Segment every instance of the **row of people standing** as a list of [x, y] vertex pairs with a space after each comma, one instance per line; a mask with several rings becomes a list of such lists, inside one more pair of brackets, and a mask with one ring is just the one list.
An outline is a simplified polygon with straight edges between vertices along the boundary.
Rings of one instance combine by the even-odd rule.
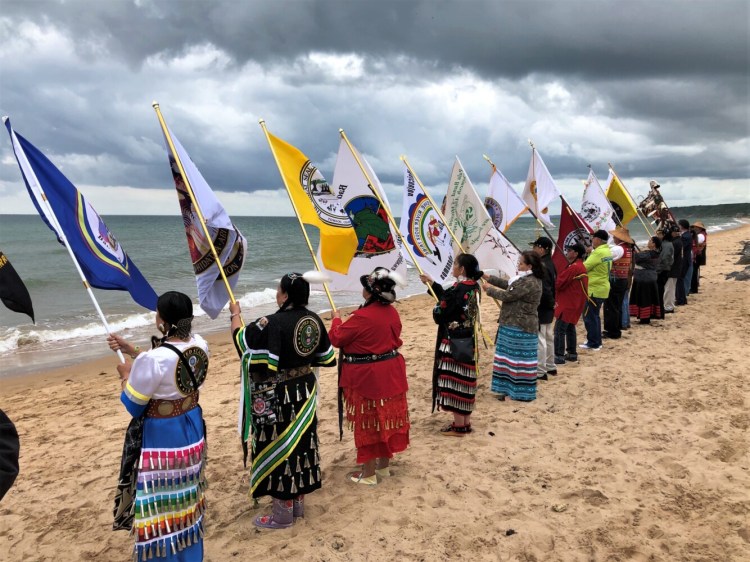
[[[584, 313], [587, 341], [579, 347], [596, 351], [601, 348], [602, 338], [617, 339], [621, 337], [622, 330], [630, 328], [630, 318], [637, 318], [640, 324], [649, 324], [652, 319], [665, 319], [665, 313], [673, 313], [675, 306], [687, 304], [687, 294], [697, 292], [700, 274], [695, 272], [706, 260], [706, 233], [704, 225], [698, 220], [693, 226], [683, 219], [678, 222], [678, 229], [660, 229], [649, 239], [645, 250], [637, 248], [627, 229], [619, 227], [608, 233], [602, 230], [595, 232], [592, 238], [592, 250], [584, 262], [589, 278], [588, 302]], [[602, 328], [599, 310], [603, 305], [604, 323]], [[611, 235], [613, 245], [607, 245]]]
[[[389, 475], [389, 459], [409, 445], [406, 368], [400, 352], [401, 321], [394, 307], [396, 279], [391, 272], [381, 269], [361, 278], [365, 303], [345, 322], [335, 313], [329, 334], [318, 316], [307, 309], [310, 276], [292, 273], [283, 276], [276, 291], [279, 310], [244, 327], [238, 302], [229, 305], [233, 340], [242, 360], [243, 398], [249, 417], [252, 454], [251, 495], [273, 497], [272, 513], [255, 518], [257, 527], [286, 528], [304, 514], [304, 496], [321, 487], [320, 457], [317, 430], [317, 381], [314, 367], [336, 365], [333, 344], [341, 348], [340, 385], [346, 417], [353, 428], [357, 457], [364, 469], [348, 476], [357, 484], [372, 485]], [[577, 360], [575, 326], [583, 308], [588, 339], [583, 349], [601, 348], [599, 310], [610, 294], [610, 272], [613, 262], [631, 257], [636, 271], [630, 295], [630, 313], [646, 321], [671, 304], [670, 285], [677, 286], [677, 305], [692, 263], [705, 264], [705, 230], [690, 239], [690, 247], [682, 252], [679, 282], [672, 283], [678, 245], [667, 232], [650, 240], [648, 250], [634, 254], [626, 248], [632, 241], [624, 228], [612, 232], [617, 246], [610, 251], [606, 231], [595, 232], [590, 255], [583, 262], [584, 248], [576, 244], [565, 248], [568, 267], [557, 276], [550, 258], [551, 240], [540, 238], [521, 256], [516, 277], [504, 279], [482, 273], [474, 256], [463, 253], [456, 258], [453, 273], [458, 281], [447, 290], [423, 275], [440, 299], [432, 314], [438, 326], [433, 374], [433, 407], [453, 413], [453, 421], [441, 430], [442, 435], [460, 437], [472, 432], [471, 417], [475, 405], [480, 289], [503, 303], [496, 337], [491, 389], [501, 399], [534, 400], [537, 380], [556, 373], [556, 364]], [[128, 353], [135, 361], [117, 366], [122, 384], [121, 400], [133, 418], [127, 432], [115, 505], [115, 529], [133, 529], [136, 559], [167, 558], [202, 561], [206, 445], [206, 429], [198, 399], [208, 368], [208, 346], [201, 337], [192, 333], [192, 301], [185, 295], [171, 291], [158, 298], [156, 324], [163, 338], [152, 338], [152, 351], [143, 352], [116, 334], [109, 337], [110, 348]], [[617, 310], [619, 283], [617, 274], [612, 281], [618, 288], [605, 317], [605, 327], [615, 326], [608, 319], [623, 315]], [[682, 241], [689, 226], [680, 221]], [[672, 253], [661, 242], [665, 239], [672, 244]]]

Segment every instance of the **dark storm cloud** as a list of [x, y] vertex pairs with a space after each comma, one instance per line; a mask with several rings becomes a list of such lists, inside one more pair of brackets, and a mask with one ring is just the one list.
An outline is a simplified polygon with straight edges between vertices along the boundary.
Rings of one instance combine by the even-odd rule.
[[238, 62], [292, 59], [311, 50], [333, 52], [355, 52], [375, 56], [406, 54], [447, 66], [460, 65], [491, 76], [518, 76], [545, 71], [566, 74], [632, 76], [663, 76], [714, 73], [747, 73], [748, 60], [748, 2], [721, 0], [715, 2], [653, 1], [606, 2], [591, 0], [505, 2], [494, 0], [461, 2], [445, 0], [358, 2], [339, 0], [277, 2], [222, 0], [207, 2], [177, 2], [173, 0], [92, 2], [83, 0], [18, 2], [5, 2], [6, 15], [19, 19], [43, 20], [66, 28], [79, 43], [81, 52], [94, 56], [89, 45], [103, 41], [113, 52], [135, 64], [156, 53], [178, 53], [190, 44], [209, 42], [231, 53]]
[[[60, 31], [73, 42], [77, 61], [61, 63], [53, 57], [0, 67], [0, 109], [10, 113], [15, 127], [56, 162], [65, 160], [70, 179], [91, 184], [162, 188], [171, 185], [161, 133], [149, 102], [157, 96], [170, 126], [215, 190], [240, 191], [277, 188], [281, 181], [256, 119], [266, 117], [270, 131], [302, 148], [331, 180], [340, 126], [368, 158], [384, 183], [399, 185], [402, 180], [398, 155], [406, 153], [427, 186], [445, 184], [456, 150], [476, 184], [485, 182], [490, 172], [481, 154], [491, 155], [512, 183], [525, 179], [530, 153], [526, 138], [532, 135], [554, 177], [583, 178], [589, 162], [601, 173], [606, 162], [591, 162], [592, 152], [603, 152], [614, 139], [586, 129], [597, 122], [622, 138], [612, 159], [621, 174], [747, 178], [747, 160], [721, 151], [726, 143], [748, 143], [748, 2], [736, 2], [566, 2], [346, 1], [294, 2], [52, 1], [4, 2], [0, 22], [4, 43], [25, 22]], [[438, 84], [447, 100], [475, 99], [480, 118], [464, 120], [440, 111], [435, 102], [408, 97], [411, 90], [427, 89]], [[363, 69], [358, 76], [323, 74], [308, 58], [309, 53], [356, 54]], [[200, 49], [213, 47], [228, 60], [211, 61], [192, 73], [168, 66]], [[504, 102], [484, 110], [471, 90], [479, 78]], [[0, 180], [17, 181], [17, 169], [0, 167]], [[548, 93], [541, 85], [558, 84], [562, 94]], [[468, 80], [447, 81], [465, 74]]]

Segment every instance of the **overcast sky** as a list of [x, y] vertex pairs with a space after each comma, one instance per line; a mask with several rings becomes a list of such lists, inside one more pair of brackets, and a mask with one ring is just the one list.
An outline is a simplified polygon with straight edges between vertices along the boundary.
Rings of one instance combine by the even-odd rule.
[[[590, 163], [603, 183], [610, 162], [636, 198], [647, 193], [649, 179], [657, 179], [670, 206], [750, 201], [749, 0], [674, 1], [570, 0], [563, 1], [323, 0], [183, 0], [3, 0], [0, 15], [0, 113], [10, 116], [14, 129], [43, 151], [89, 199], [101, 214], [179, 214], [160, 128], [151, 102], [157, 99], [167, 122], [232, 215], [289, 215], [292, 211], [258, 120], [264, 118], [270, 131], [304, 151], [331, 181], [341, 127], [374, 168], [396, 208], [400, 208], [403, 153], [436, 199], [445, 192], [455, 154], [483, 196], [491, 170], [481, 155], [488, 154], [520, 193], [532, 154], [527, 140], [532, 139], [565, 196], [577, 207]], [[4, 129], [0, 146], [0, 213], [34, 213]]]

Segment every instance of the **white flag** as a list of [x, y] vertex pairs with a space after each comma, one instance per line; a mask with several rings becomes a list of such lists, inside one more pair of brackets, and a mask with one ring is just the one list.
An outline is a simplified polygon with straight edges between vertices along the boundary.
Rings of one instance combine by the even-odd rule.
[[[372, 190], [376, 190], [382, 201], [388, 206], [387, 198], [376, 175], [363, 156], [341, 139], [333, 177], [334, 191], [340, 194], [340, 202], [346, 211], [357, 235], [358, 245], [346, 275], [327, 270], [331, 280], [328, 285], [331, 290], [361, 292], [360, 276], [369, 274], [377, 267], [383, 267], [397, 272], [406, 280], [406, 264], [397, 244], [398, 236], [390, 223], [386, 212], [379, 202]], [[372, 183], [371, 187], [357, 162], [353, 151], [355, 151]]]
[[497, 168], [493, 166], [493, 171], [489, 185], [488, 194], [485, 200], [485, 205], [490, 215], [494, 226], [501, 232], [506, 232], [516, 219], [526, 211], [527, 205], [515, 191], [508, 181], [504, 176]]
[[502, 271], [511, 277], [517, 273], [518, 251], [508, 239], [494, 227], [488, 212], [464, 170], [457, 156], [452, 171], [447, 194], [444, 215], [448, 226], [461, 243], [462, 248], [453, 248], [456, 254], [463, 252], [474, 254], [478, 261], [481, 269]]
[[[167, 128], [179, 160], [182, 165], [216, 251], [219, 256], [225, 274], [232, 290], [237, 284], [246, 254], [246, 239], [235, 226], [196, 166], [178, 140]], [[200, 306], [210, 318], [215, 319], [229, 300], [229, 295], [220, 274], [219, 269], [211, 249], [176, 162], [167, 142], [169, 160], [182, 215], [189, 249], [195, 274]]]
[[603, 229], [609, 232], [615, 228], [616, 224], [613, 218], [613, 209], [592, 169], [590, 170], [589, 175], [585, 183], [585, 187], [583, 195], [580, 215], [592, 229], [594, 231]]
[[[427, 196], [406, 165], [404, 165], [404, 188], [400, 230], [417, 261], [420, 268], [437, 282], [441, 284], [451, 277], [454, 258], [450, 233]], [[408, 260], [408, 254], [403, 257]]]
[[556, 198], [560, 196], [560, 192], [539, 153], [536, 149], [533, 149], [530, 164], [522, 197], [534, 215], [549, 226], [554, 226], [550, 219], [548, 205]]

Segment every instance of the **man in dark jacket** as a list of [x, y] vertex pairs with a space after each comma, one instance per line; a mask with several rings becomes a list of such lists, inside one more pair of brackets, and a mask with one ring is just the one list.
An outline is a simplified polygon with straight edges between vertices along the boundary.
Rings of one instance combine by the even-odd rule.
[[680, 239], [682, 247], [682, 264], [676, 290], [676, 305], [688, 305], [687, 296], [689, 293], [693, 267], [693, 238], [689, 222], [685, 219], [680, 219], [678, 223], [680, 231]]
[[540, 257], [545, 271], [543, 282], [543, 290], [541, 300], [538, 309], [539, 324], [538, 343], [538, 379], [547, 380], [548, 374], [556, 376], [557, 370], [554, 361], [554, 328], [553, 323], [554, 317], [556, 270], [551, 255], [553, 244], [552, 240], [546, 237], [540, 237], [532, 243], [532, 251]]
[[673, 313], [675, 305], [676, 291], [677, 284], [680, 277], [682, 266], [682, 243], [673, 226], [672, 230], [665, 233], [665, 240], [669, 239], [672, 244], [673, 250], [673, 261], [668, 276], [664, 291], [664, 313]]
[[665, 310], [664, 301], [665, 288], [670, 275], [670, 271], [674, 261], [674, 250], [669, 233], [662, 229], [656, 231], [656, 235], [661, 239], [662, 244], [659, 263], [656, 268], [657, 274], [657, 285], [659, 293], [660, 314], [660, 318], [664, 319]]

